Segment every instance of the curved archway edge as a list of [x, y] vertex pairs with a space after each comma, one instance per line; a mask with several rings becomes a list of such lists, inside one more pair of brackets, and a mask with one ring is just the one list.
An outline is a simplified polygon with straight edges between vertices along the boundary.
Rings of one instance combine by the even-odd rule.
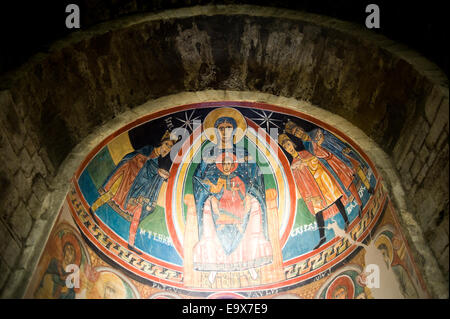
[[[441, 198], [448, 198], [448, 182], [434, 178], [433, 172], [448, 171], [448, 86], [448, 80], [435, 66], [407, 48], [348, 23], [320, 16], [286, 10], [248, 6], [209, 6], [174, 10], [151, 15], [130, 17], [100, 25], [91, 30], [77, 33], [55, 45], [48, 54], [38, 56], [3, 80], [0, 103], [6, 111], [2, 113], [2, 154], [6, 166], [0, 174], [17, 187], [8, 189], [15, 199], [5, 210], [9, 236], [5, 241], [9, 247], [2, 254], [12, 260], [9, 267], [16, 269], [3, 279], [3, 296], [20, 296], [26, 286], [26, 279], [36, 262], [66, 191], [65, 183], [69, 180], [79, 158], [120, 123], [169, 106], [213, 100], [248, 100], [296, 108], [319, 118], [337, 119], [333, 125], [356, 141], [375, 163], [384, 177], [411, 242], [415, 245], [413, 250], [434, 296], [449, 296], [434, 256], [423, 239], [426, 227], [445, 206]], [[241, 39], [237, 44], [229, 45], [213, 30], [216, 25], [227, 26], [232, 38]], [[102, 41], [109, 49], [109, 55], [95, 44]], [[342, 50], [356, 63], [349, 63], [339, 54]], [[168, 32], [165, 40], [157, 37], [161, 28]], [[426, 214], [417, 214], [425, 203], [429, 206]], [[433, 197], [425, 202], [426, 192], [433, 193]], [[122, 59], [125, 51], [130, 52], [128, 58]], [[147, 49], [157, 47], [161, 43], [160, 51]], [[220, 48], [229, 55], [220, 55]], [[72, 110], [68, 113], [62, 110], [68, 107]], [[60, 138], [47, 139], [58, 134]], [[358, 78], [355, 74], [367, 74]]]

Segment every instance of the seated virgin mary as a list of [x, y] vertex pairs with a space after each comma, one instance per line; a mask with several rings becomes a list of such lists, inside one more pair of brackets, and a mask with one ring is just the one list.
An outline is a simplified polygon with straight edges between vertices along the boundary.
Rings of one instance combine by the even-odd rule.
[[238, 165], [236, 162], [236, 157], [231, 153], [223, 153], [217, 157], [216, 164], [221, 173], [215, 185], [208, 178], [203, 182], [210, 186], [210, 192], [218, 195], [211, 197], [211, 208], [215, 222], [219, 229], [224, 227], [224, 225], [236, 224], [239, 228], [250, 209], [249, 205], [252, 199], [245, 193], [245, 184], [234, 172]]
[[246, 123], [242, 115], [236, 110], [229, 108], [220, 108], [209, 113], [204, 123], [204, 128], [207, 133], [209, 127], [214, 127], [215, 135], [206, 135], [214, 145], [203, 152], [202, 161], [194, 172], [193, 181], [194, 194], [198, 223], [198, 242], [194, 245], [193, 258], [194, 269], [198, 271], [210, 271], [210, 282], [214, 280], [216, 272], [249, 270], [253, 279], [257, 278], [255, 268], [271, 263], [273, 258], [272, 247], [269, 238], [266, 212], [265, 190], [263, 176], [257, 164], [251, 161], [246, 150], [235, 145], [245, 135]]

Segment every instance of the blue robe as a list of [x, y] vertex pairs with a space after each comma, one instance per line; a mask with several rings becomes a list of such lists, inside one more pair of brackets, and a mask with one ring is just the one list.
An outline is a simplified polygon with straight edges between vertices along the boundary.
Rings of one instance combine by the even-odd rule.
[[[130, 200], [136, 200], [141, 197], [148, 199], [148, 203], [143, 203], [143, 211], [141, 216], [141, 220], [154, 211], [159, 192], [164, 180], [158, 173], [159, 166], [158, 161], [159, 157], [155, 157], [147, 160], [141, 168], [129, 190], [125, 201], [124, 206], [126, 208]], [[121, 166], [140, 153], [145, 156], [149, 156], [153, 152], [154, 148], [153, 146], [145, 146], [137, 150], [126, 155], [118, 164], [115, 169], [111, 172], [103, 185], [103, 187], [107, 184], [109, 180]]]
[[[359, 162], [362, 168], [368, 167], [367, 165], [355, 151], [345, 143], [335, 136], [329, 132], [325, 130], [319, 129], [314, 129], [308, 133], [311, 139], [313, 140], [318, 132], [322, 131], [324, 139], [321, 146], [330, 152], [341, 160], [349, 167], [353, 167], [352, 163], [347, 156], [342, 153], [344, 149], [348, 148], [351, 150], [347, 155]], [[315, 153], [312, 150], [312, 146], [310, 142], [306, 142], [304, 147], [313, 154]]]
[[[216, 148], [211, 148], [207, 153], [212, 162], [202, 161], [195, 170], [193, 177], [193, 188], [198, 221], [198, 229], [199, 239], [201, 239], [203, 231], [203, 208], [206, 201], [210, 196], [216, 196], [219, 200], [222, 193], [214, 194], [209, 191], [209, 186], [204, 184], [203, 180], [209, 179], [213, 184], [217, 184], [218, 179], [223, 173], [216, 167], [215, 159], [218, 155], [225, 151], [234, 153], [238, 159], [248, 155], [247, 151], [243, 149], [237, 149], [234, 145], [233, 149], [223, 150]], [[258, 201], [260, 205], [262, 214], [262, 228], [266, 239], [269, 239], [267, 225], [265, 195], [265, 189], [263, 176], [257, 164], [253, 163], [244, 162], [238, 164], [237, 169], [232, 173], [241, 179], [245, 185], [246, 192], [255, 197]], [[215, 224], [217, 234], [225, 253], [229, 255], [237, 248], [245, 232], [249, 219], [249, 213], [244, 218], [241, 227], [242, 231], [235, 225], [225, 225], [219, 230]], [[216, 222], [214, 216], [212, 221]]]

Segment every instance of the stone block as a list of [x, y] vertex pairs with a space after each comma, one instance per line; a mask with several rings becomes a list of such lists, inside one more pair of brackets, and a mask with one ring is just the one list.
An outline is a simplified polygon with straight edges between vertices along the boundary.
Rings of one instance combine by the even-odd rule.
[[[13, 110], [15, 109], [15, 105], [11, 95], [11, 92], [8, 90], [1, 90], [0, 93], [0, 109], [2, 109], [2, 111], [0, 115], [0, 122], [5, 122], [8, 126], [8, 127], [16, 123], [7, 123], [11, 120], [8, 115], [8, 111]], [[15, 110], [14, 112], [17, 117], [18, 117], [18, 115]]]
[[40, 208], [42, 204], [42, 202], [38, 200], [38, 199], [34, 193], [31, 193], [31, 195], [26, 205], [28, 210], [29, 211], [32, 218], [37, 219], [39, 218], [40, 214]]
[[427, 148], [425, 144], [424, 144], [420, 150], [418, 154], [418, 155], [420, 159], [423, 163], [426, 163], [430, 154], [430, 152], [428, 148]]
[[28, 246], [23, 249], [17, 264], [16, 267], [20, 269], [21, 268], [26, 269], [29, 263], [33, 256], [35, 251], [34, 246]]
[[32, 161], [34, 164], [35, 172], [40, 174], [42, 177], [46, 177], [47, 176], [49, 171], [50, 171], [44, 162], [42, 157], [41, 157], [39, 153], [35, 153], [32, 157]]
[[[19, 154], [23, 147], [24, 147], [24, 143], [26, 134], [22, 120], [18, 116], [15, 109], [3, 109], [4, 111], [0, 113], [4, 113], [3, 122], [2, 124], [4, 128], [5, 137], [9, 140], [11, 146], [16, 154]], [[0, 120], [1, 123], [1, 117]]]
[[414, 198], [414, 196], [418, 188], [418, 184], [416, 183], [414, 183], [409, 191], [408, 195], [410, 198]]
[[8, 242], [7, 246], [2, 255], [2, 256], [4, 260], [11, 269], [15, 268], [16, 263], [21, 252], [21, 248], [17, 242], [11, 237], [10, 241]]
[[19, 156], [20, 165], [26, 177], [30, 177], [33, 171], [34, 165], [34, 164], [31, 159], [26, 148], [23, 148], [20, 153]]
[[[26, 117], [24, 121], [24, 125], [26, 126], [27, 130], [27, 136], [31, 141], [35, 148], [36, 146], [36, 151], [39, 151], [41, 143], [42, 143], [40, 137], [35, 128], [35, 125], [30, 118], [31, 117]], [[24, 145], [27, 146], [27, 144]]]
[[430, 245], [431, 248], [435, 255], [439, 258], [443, 252], [445, 248], [449, 245], [449, 240], [448, 236], [444, 230], [443, 227], [439, 227], [434, 231], [434, 235], [431, 240]]
[[436, 144], [435, 149], [439, 151], [440, 150], [447, 145], [448, 145], [449, 141], [448, 140], [448, 134], [445, 130], [443, 131], [442, 131], [441, 135], [438, 140]]
[[27, 150], [29, 155], [32, 156], [33, 156], [36, 151], [37, 151], [36, 147], [34, 143], [30, 137], [31, 136], [27, 135], [24, 145], [26, 150]]
[[448, 238], [449, 232], [449, 216], [447, 213], [446, 215], [442, 221], [441, 224], [443, 226], [439, 226], [442, 227], [447, 235]]
[[418, 154], [426, 138], [429, 133], [430, 127], [428, 123], [423, 118], [419, 118], [419, 119], [416, 126], [416, 136], [414, 140], [412, 145], [412, 149]]
[[411, 175], [410, 172], [405, 172], [407, 173], [401, 174], [401, 175], [404, 187], [408, 192], [411, 189], [413, 180]]
[[2, 260], [4, 259], [0, 257], [0, 291], [1, 291], [11, 272], [10, 268], [7, 265], [5, 261]]
[[24, 276], [26, 273], [26, 271], [22, 269], [15, 269], [10, 275], [3, 289], [2, 293], [0, 297], [3, 298], [19, 298], [22, 296], [18, 296], [17, 293], [18, 288], [22, 286], [23, 280], [25, 279]]
[[2, 255], [3, 251], [6, 249], [8, 242], [12, 239], [6, 226], [3, 222], [3, 221], [0, 220], [0, 255]]
[[[27, 104], [21, 99], [17, 100], [14, 100], [14, 103], [15, 109], [18, 115], [22, 120], [26, 118], [29, 111], [29, 108]], [[25, 125], [25, 127], [28, 132], [28, 129]]]
[[31, 188], [32, 182], [32, 177], [26, 177], [22, 170], [19, 170], [16, 174], [13, 179], [13, 184], [16, 186], [19, 193], [19, 197], [22, 198], [28, 197]]
[[425, 113], [427, 121], [431, 124], [434, 121], [436, 113], [441, 102], [443, 98], [440, 86], [435, 85], [432, 89], [425, 103]]
[[443, 144], [441, 148], [441, 151], [439, 155], [438, 153], [439, 158], [441, 159], [444, 164], [446, 161], [448, 165], [449, 153], [449, 149], [450, 145], [448, 144]]
[[12, 99], [11, 92], [8, 90], [1, 90], [0, 93], [0, 106], [1, 106], [5, 107], [10, 105], [13, 101]]
[[21, 202], [13, 214], [9, 217], [9, 223], [13, 231], [18, 235], [21, 240], [25, 239], [28, 236], [32, 226], [32, 219], [26, 206]]
[[403, 162], [402, 164], [401, 162], [400, 172], [403, 174], [409, 171], [416, 157], [414, 153], [415, 152], [410, 151], [405, 158]]
[[38, 153], [39, 154], [39, 158], [43, 164], [38, 167], [42, 167], [41, 166], [46, 168], [46, 173], [42, 175], [45, 177], [46, 177], [48, 172], [51, 176], [52, 175], [55, 173], [55, 168], [53, 164], [48, 156], [47, 152], [43, 149], [41, 148]]
[[435, 119], [431, 126], [430, 130], [427, 136], [426, 141], [428, 147], [433, 148], [438, 140], [442, 132], [445, 128], [448, 123], [449, 119], [449, 107], [448, 98], [442, 101]]
[[43, 201], [48, 192], [48, 188], [43, 177], [39, 174], [36, 174], [33, 179], [32, 188], [33, 193], [35, 194], [39, 201]]
[[415, 180], [417, 183], [418, 184], [422, 183], [422, 182], [426, 176], [427, 173], [429, 169], [429, 167], [425, 162], [422, 167], [419, 173], [416, 177]]
[[18, 205], [20, 200], [18, 191], [14, 185], [15, 184], [10, 184], [5, 191], [5, 195], [4, 193], [2, 200], [0, 202], [1, 211], [0, 212], [0, 216], [3, 220], [7, 220], [11, 214], [15, 209]]
[[5, 165], [12, 175], [13, 175], [18, 171], [20, 167], [20, 163], [18, 159], [19, 158], [17, 154], [16, 154], [11, 146], [9, 141], [4, 133], [3, 129], [0, 125], [0, 159], [3, 165]]
[[449, 268], [449, 249], [448, 244], [447, 246], [443, 252], [438, 256], [438, 262], [442, 269], [444, 274], [447, 274], [447, 278], [448, 278]]
[[421, 169], [423, 164], [420, 159], [417, 155], [414, 161], [410, 170], [411, 175], [413, 179], [417, 176]]
[[418, 221], [424, 231], [428, 231], [430, 226], [430, 222], [433, 220], [436, 215], [437, 211], [437, 206], [435, 200], [428, 196], [423, 195], [423, 191], [418, 193], [417, 200], [417, 207], [416, 211], [418, 214]]
[[433, 149], [430, 153], [429, 158], [428, 156], [427, 164], [428, 166], [432, 166], [437, 156], [437, 152], [434, 150]]
[[[400, 168], [410, 150], [415, 137], [415, 135], [411, 133], [411, 130], [407, 130], [399, 139], [396, 144], [392, 153], [393, 159], [396, 164], [397, 169], [401, 169]], [[404, 143], [403, 140], [407, 140]]]
[[46, 236], [47, 236], [48, 226], [47, 228], [48, 221], [44, 220], [36, 220], [36, 221], [33, 225], [32, 229], [25, 243], [25, 246], [34, 246], [39, 242]]

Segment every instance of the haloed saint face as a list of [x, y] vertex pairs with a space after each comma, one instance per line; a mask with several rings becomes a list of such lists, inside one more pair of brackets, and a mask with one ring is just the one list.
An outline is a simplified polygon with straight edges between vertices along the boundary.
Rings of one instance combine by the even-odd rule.
[[383, 256], [383, 258], [387, 266], [388, 267], [389, 267], [391, 262], [390, 261], [388, 250], [386, 246], [387, 245], [381, 244], [378, 248], [381, 252]]
[[339, 286], [335, 291], [333, 295], [333, 298], [336, 299], [347, 299], [347, 291], [346, 287], [342, 286]]
[[293, 142], [289, 140], [285, 140], [282, 145], [285, 150], [291, 155], [294, 156], [296, 152]]
[[220, 135], [221, 141], [222, 143], [226, 143], [231, 141], [233, 136], [233, 126], [230, 122], [224, 121], [224, 122], [218, 125], [217, 128]]
[[319, 141], [323, 140], [323, 132], [320, 130], [319, 130], [316, 135], [314, 139], [316, 142], [321, 142]]
[[63, 260], [66, 265], [71, 264], [75, 261], [75, 249], [72, 244], [68, 243], [64, 246], [63, 253], [64, 253]]
[[301, 139], [306, 139], [307, 135], [305, 131], [300, 127], [299, 126], [295, 126], [292, 130], [293, 135]]
[[174, 143], [172, 140], [165, 140], [167, 141], [163, 141], [160, 148], [160, 153], [161, 157], [165, 157], [170, 151]]
[[223, 172], [226, 174], [229, 174], [234, 166], [232, 158], [228, 157], [225, 157], [222, 163]]
[[106, 282], [104, 285], [103, 298], [106, 299], [116, 299], [117, 297], [117, 290], [114, 284], [110, 282]]

